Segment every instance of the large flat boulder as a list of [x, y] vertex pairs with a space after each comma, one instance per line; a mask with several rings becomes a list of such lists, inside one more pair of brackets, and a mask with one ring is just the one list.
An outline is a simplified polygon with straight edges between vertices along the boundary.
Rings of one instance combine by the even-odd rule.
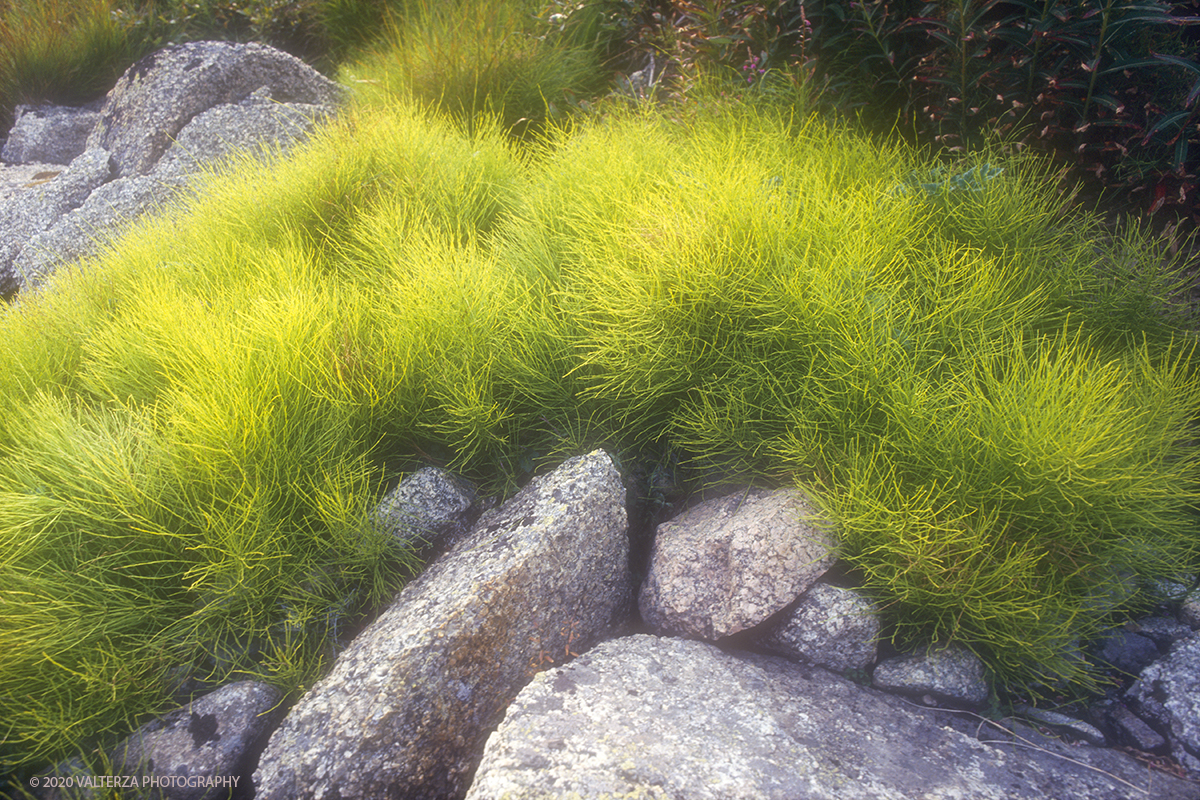
[[539, 674], [518, 696], [489, 740], [467, 800], [531, 800], [603, 798], [838, 800], [1063, 800], [1196, 799], [1197, 785], [1151, 770], [1124, 753], [1081, 746], [1058, 748], [1050, 741], [1039, 749], [1004, 743], [986, 744], [958, 728], [948, 712], [917, 708], [901, 699], [850, 682], [823, 670], [772, 657], [727, 653], [706, 642], [635, 636], [607, 642], [567, 665]]
[[536, 480], [498, 509], [483, 514], [469, 534], [400, 593], [394, 603], [343, 652], [328, 675], [298, 702], [272, 737], [255, 776], [258, 800], [305, 798], [460, 798], [466, 791], [488, 735], [520, 688], [543, 668], [573, 657], [626, 619], [631, 596], [624, 488], [610, 458], [600, 451], [568, 461], [550, 475]]

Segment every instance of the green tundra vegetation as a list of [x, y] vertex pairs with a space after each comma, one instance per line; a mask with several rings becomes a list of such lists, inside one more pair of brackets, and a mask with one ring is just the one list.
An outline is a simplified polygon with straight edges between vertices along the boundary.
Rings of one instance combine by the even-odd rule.
[[465, 2], [457, 26], [430, 5], [394, 19], [384, 40], [348, 50], [336, 75], [352, 92], [348, 108], [306, 144], [269, 164], [246, 158], [214, 170], [186, 205], [139, 225], [100, 257], [58, 272], [47, 287], [0, 308], [0, 765], [19, 775], [88, 749], [168, 707], [187, 681], [255, 676], [295, 694], [319, 678], [353, 630], [420, 566], [373, 523], [370, 512], [388, 482], [422, 464], [443, 464], [502, 494], [569, 455], [604, 446], [626, 467], [643, 458], [682, 464], [690, 473], [804, 488], [831, 519], [843, 556], [882, 605], [898, 644], [957, 640], [981, 655], [1000, 685], [1019, 693], [1098, 685], [1079, 647], [1152, 599], [1152, 584], [1200, 568], [1194, 512], [1198, 472], [1193, 427], [1200, 404], [1194, 321], [1174, 298], [1184, 281], [1166, 242], [1131, 224], [1115, 230], [1070, 204], [1049, 161], [985, 145], [945, 158], [822, 114], [802, 70], [772, 70], [748, 80], [695, 71], [685, 98], [659, 105], [624, 91], [600, 99], [595, 77], [603, 36], [549, 35], [519, 3]]

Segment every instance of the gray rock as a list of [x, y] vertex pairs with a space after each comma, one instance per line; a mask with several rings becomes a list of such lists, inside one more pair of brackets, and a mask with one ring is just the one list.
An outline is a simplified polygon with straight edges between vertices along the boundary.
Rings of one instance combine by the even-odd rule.
[[539, 478], [498, 509], [485, 513], [466, 537], [404, 589], [390, 607], [342, 653], [329, 674], [298, 702], [272, 737], [255, 776], [258, 799], [290, 798], [460, 797], [466, 791], [488, 734], [518, 691], [537, 671], [581, 651], [626, 619], [632, 592], [628, 563], [627, 521], [620, 477], [606, 453], [598, 452], [569, 460], [551, 475]]
[[1107, 743], [1104, 734], [1094, 726], [1082, 720], [1057, 712], [1022, 704], [1014, 708], [1015, 713], [1040, 725], [1054, 729], [1072, 738], [1082, 740], [1096, 746], [1103, 746]]
[[0, 210], [0, 295], [10, 294], [20, 286], [13, 262], [30, 238], [48, 229], [64, 214], [82, 204], [94, 189], [109, 179], [111, 172], [109, 153], [101, 149], [92, 149], [74, 159], [62, 173], [18, 196]]
[[475, 487], [443, 470], [426, 466], [406, 478], [394, 490], [384, 497], [374, 511], [380, 525], [388, 531], [402, 548], [440, 545], [443, 539], [460, 539], [477, 497]]
[[716, 640], [758, 625], [793, 602], [834, 563], [832, 537], [816, 519], [815, 512], [799, 491], [786, 489], [770, 492], [755, 490], [702, 502], [658, 527], [652, 549], [650, 567], [638, 601], [643, 620], [655, 631]]
[[797, 605], [759, 641], [762, 646], [781, 655], [803, 659], [840, 673], [865, 669], [877, 659], [880, 622], [873, 603], [856, 591], [816, 582], [801, 598]]
[[1200, 595], [1193, 594], [1181, 603], [1178, 614], [1180, 622], [1188, 626], [1194, 630], [1200, 630]]
[[274, 102], [265, 88], [257, 90], [239, 103], [222, 105], [203, 112], [189, 122], [155, 165], [151, 174], [166, 183], [180, 182], [197, 173], [221, 164], [233, 153], [246, 153], [254, 157], [271, 156], [286, 151], [309, 136], [319, 123], [331, 117], [336, 107], [310, 104]]
[[39, 163], [68, 164], [85, 151], [87, 139], [99, 119], [99, 103], [81, 107], [72, 107], [48, 105], [17, 105], [15, 112], [15, 122], [0, 154], [0, 159], [10, 164], [34, 164]]
[[1166, 754], [1169, 748], [1165, 739], [1131, 711], [1123, 703], [1112, 703], [1106, 710], [1105, 716], [1115, 735], [1118, 743], [1147, 752]]
[[8, 165], [0, 164], [0, 214], [11, 201], [36, 190], [58, 176], [66, 169], [66, 165], [56, 164], [37, 163], [22, 165]]
[[1163, 653], [1168, 651], [1173, 644], [1191, 636], [1193, 632], [1190, 627], [1169, 617], [1149, 617], [1138, 621], [1130, 627], [1135, 632], [1153, 641]]
[[[244, 681], [225, 686], [140, 728], [108, 754], [111, 767], [105, 774], [133, 780], [133, 785], [123, 785], [126, 797], [163, 798], [167, 800], [209, 800], [228, 796], [234, 788], [244, 788], [250, 776], [241, 774], [247, 765], [245, 760], [270, 730], [275, 717], [271, 712], [282, 698], [276, 689], [258, 682]], [[41, 796], [47, 800], [62, 798], [107, 797], [112, 790], [106, 783], [93, 781], [91, 785], [65, 792], [52, 789]], [[77, 765], [51, 771], [48, 775], [60, 776], [68, 772], [77, 776], [77, 785], [89, 774]]]
[[237, 104], [229, 104], [208, 110], [190, 121], [148, 175], [118, 178], [96, 188], [80, 206], [64, 215], [46, 231], [31, 238], [14, 259], [13, 269], [26, 288], [38, 288], [59, 265], [95, 255], [129, 228], [130, 224], [146, 214], [160, 212], [182, 196], [191, 179], [203, 171], [219, 168], [233, 154], [243, 154], [263, 160], [283, 152], [309, 136], [319, 122], [333, 113], [332, 107], [274, 103], [263, 89]]
[[924, 652], [887, 659], [879, 663], [874, 670], [873, 683], [877, 688], [918, 695], [932, 695], [937, 699], [977, 706], [984, 704], [989, 696], [989, 687], [984, 675], [983, 663], [975, 654], [963, 647], [952, 643], [944, 647], [934, 646]]
[[1108, 632], [1097, 643], [1097, 655], [1103, 663], [1129, 675], [1136, 676], [1147, 666], [1156, 660], [1161, 655], [1156, 644], [1150, 639], [1126, 629], [1120, 628]]
[[1167, 736], [1173, 757], [1192, 772], [1200, 776], [1200, 634], [1175, 644], [1166, 657], [1143, 670], [1140, 677], [1127, 693], [1140, 715], [1145, 719], [1147, 710], [1154, 716], [1148, 721]]
[[82, 205], [65, 214], [47, 230], [30, 238], [13, 261], [13, 268], [25, 289], [37, 289], [61, 265], [98, 254], [124, 232], [141, 216], [165, 209], [183, 190], [183, 185], [164, 182], [151, 175], [132, 178], [118, 178], [95, 188]]
[[[286, 151], [334, 113], [342, 90], [295, 58], [263, 45], [203, 42], [166, 48], [131, 67], [108, 97], [88, 141], [89, 151], [39, 193], [14, 193], [9, 209], [0, 209], [0, 294], [11, 294], [22, 286], [37, 288], [61, 264], [96, 254], [127, 229], [129, 222], [174, 200], [199, 172], [215, 167], [236, 152], [258, 157]], [[81, 159], [94, 158], [102, 152], [106, 160], [103, 175], [80, 184]], [[56, 198], [70, 188], [69, 202], [46, 202], [43, 197]], [[92, 190], [112, 177], [117, 178], [89, 197]]]
[[226, 104], [238, 103], [262, 87], [268, 87], [272, 98], [278, 102], [337, 106], [343, 90], [299, 60], [282, 52], [258, 43], [197, 42], [168, 47], [147, 56], [128, 69], [109, 94], [99, 121], [88, 140], [88, 147], [102, 147], [113, 153], [115, 174], [120, 177], [148, 174], [187, 123], [206, 110]]
[[1147, 587], [1148, 593], [1156, 602], [1167, 603], [1181, 603], [1187, 599], [1196, 583], [1196, 577], [1192, 575], [1181, 575], [1178, 580], [1171, 580], [1157, 579], [1149, 581]]
[[890, 800], [970, 798], [974, 800], [1124, 800], [1136, 796], [1195, 800], [1195, 786], [1146, 768], [1125, 754], [1082, 746], [1043, 751], [1004, 744], [989, 745], [953, 728], [948, 712], [915, 708], [901, 699], [856, 685], [823, 670], [772, 657], [728, 654], [705, 642], [637, 636], [606, 642], [570, 664], [539, 674], [518, 696], [489, 740], [467, 800], [548, 800], [552, 798], [669, 798], [673, 800], [776, 798], [783, 800]]

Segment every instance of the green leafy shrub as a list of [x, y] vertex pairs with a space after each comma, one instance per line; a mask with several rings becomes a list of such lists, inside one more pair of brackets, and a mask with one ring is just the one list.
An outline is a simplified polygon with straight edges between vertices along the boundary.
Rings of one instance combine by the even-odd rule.
[[1011, 142], [1043, 148], [1107, 186], [1150, 195], [1139, 201], [1150, 213], [1170, 204], [1186, 216], [1193, 205], [1200, 131], [1196, 126], [1200, 94], [1200, 66], [1185, 30], [1197, 23], [1187, 4], [1153, 0], [1090, 0], [1086, 2], [970, 0], [936, 3], [907, 0], [867, 0], [853, 3], [808, 2], [806, 18], [814, 24], [813, 50], [819, 70], [844, 106], [859, 107], [884, 129], [897, 125], [904, 134], [957, 151], [1000, 134]]

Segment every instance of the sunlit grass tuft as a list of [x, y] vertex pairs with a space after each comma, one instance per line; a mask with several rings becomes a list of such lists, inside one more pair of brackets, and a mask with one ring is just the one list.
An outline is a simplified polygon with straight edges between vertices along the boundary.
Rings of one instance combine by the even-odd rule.
[[496, 117], [506, 131], [519, 136], [535, 131], [559, 109], [596, 92], [604, 84], [604, 74], [595, 51], [552, 39], [534, 16], [536, 3], [483, 0], [456, 0], [452, 2], [412, 1], [401, 5], [372, 54], [343, 66], [340, 76], [365, 103], [389, 104], [400, 98], [445, 111], [469, 129], [485, 117]]
[[[452, 403], [456, 374], [447, 373], [441, 391], [424, 379], [453, 361], [454, 349], [429, 347], [437, 331], [464, 332], [459, 319], [426, 315], [476, 288], [480, 336], [490, 336], [498, 287], [480, 282], [469, 252], [510, 206], [519, 172], [507, 147], [497, 137], [467, 140], [414, 110], [349, 118], [272, 168], [248, 159], [218, 179], [185, 210], [146, 224], [100, 261], [60, 272], [41, 295], [24, 297], [0, 319], [7, 343], [2, 393], [7, 413], [0, 429], [0, 493], [4, 495], [5, 658], [0, 668], [0, 714], [9, 726], [0, 755], [7, 768], [72, 754], [106, 730], [126, 730], [139, 715], [168, 706], [187, 677], [208, 684], [235, 675], [257, 675], [293, 692], [317, 678], [366, 612], [379, 607], [413, 568], [413, 554], [389, 542], [369, 518], [384, 481], [415, 459], [416, 433], [431, 425], [478, 466], [473, 448], [495, 439], [477, 401]], [[442, 424], [430, 421], [440, 404], [452, 409]]]

